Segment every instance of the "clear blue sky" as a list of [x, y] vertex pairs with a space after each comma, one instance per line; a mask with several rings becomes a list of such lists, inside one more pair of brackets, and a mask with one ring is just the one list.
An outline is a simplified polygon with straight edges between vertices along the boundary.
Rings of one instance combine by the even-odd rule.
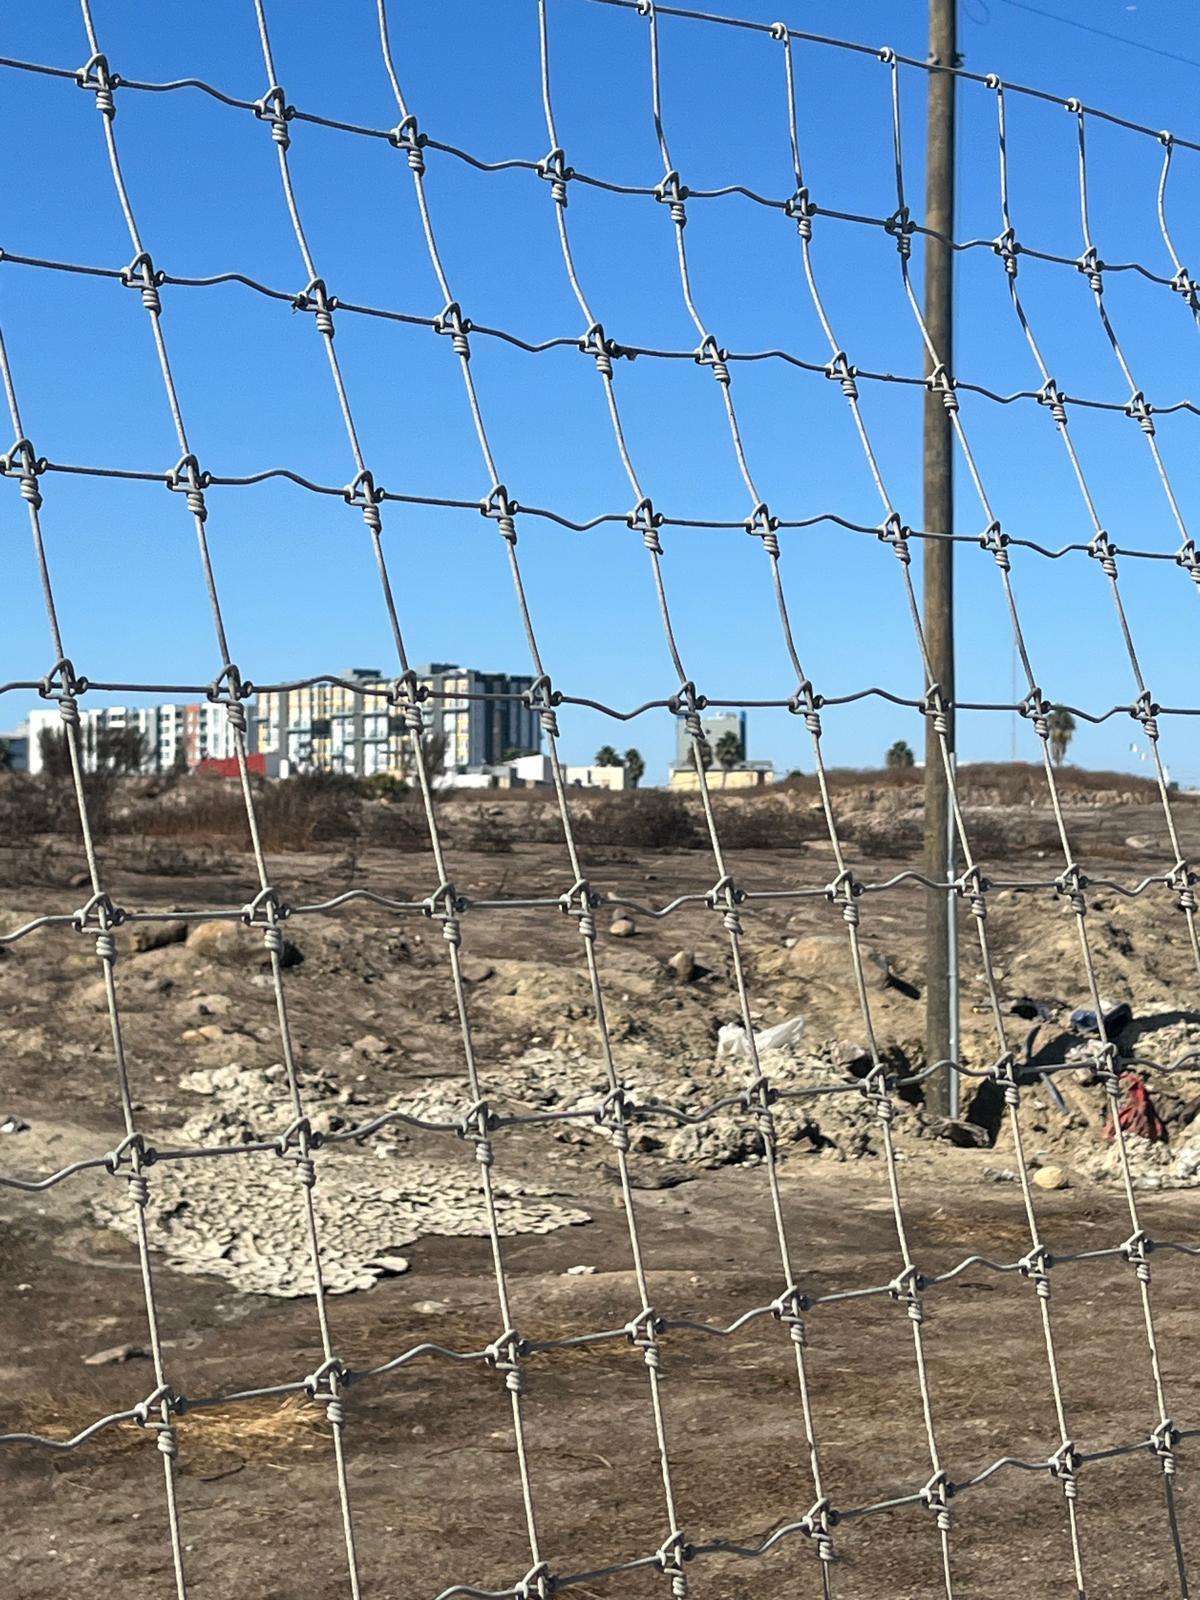
[[[70, 655], [93, 678], [204, 682], [218, 667], [188, 516], [165, 488], [49, 476], [44, 521]], [[356, 665], [394, 666], [368, 543], [356, 513], [287, 485], [211, 491], [209, 531], [236, 661], [258, 682]], [[212, 471], [237, 474], [283, 464], [329, 484], [354, 475], [312, 319], [234, 286], [164, 290], [164, 325], [197, 455]], [[57, 460], [164, 470], [176, 454], [139, 297], [116, 284], [0, 265], [0, 307], [29, 433], [39, 453]], [[193, 91], [155, 95], [121, 92], [117, 131], [141, 228], [158, 266], [184, 276], [237, 270], [292, 292], [304, 286], [266, 127]], [[1200, 57], [1200, 22], [1160, 0], [1038, 0], [1038, 8], [1109, 30], [1129, 46], [1049, 19], [1009, 0], [962, 0], [961, 43], [967, 66], [1076, 96], [1177, 134], [1200, 135], [1200, 69], [1130, 45]], [[674, 687], [640, 538], [619, 525], [575, 535], [526, 518], [519, 547], [548, 666], [557, 687], [626, 707]], [[390, 12], [397, 69], [423, 130], [489, 159], [545, 154], [534, 0], [396, 0]], [[119, 267], [130, 258], [92, 98], [65, 82], [0, 70], [0, 138], [9, 154], [3, 238], [6, 251]], [[441, 310], [403, 156], [383, 143], [294, 124], [292, 168], [318, 264], [334, 295], [429, 316]], [[473, 366], [503, 477], [516, 498], [582, 518], [630, 504], [592, 364], [569, 349], [532, 357], [477, 336]], [[466, 316], [535, 339], [583, 332], [563, 272], [548, 187], [527, 171], [485, 176], [431, 151], [427, 186], [449, 276]], [[450, 344], [429, 331], [341, 315], [337, 344], [376, 481], [398, 491], [475, 500], [487, 490]], [[781, 53], [770, 39], [667, 18], [661, 22], [666, 125], [683, 182], [699, 188], [734, 182], [780, 197], [792, 191]], [[515, 670], [528, 666], [499, 536], [478, 514], [385, 507], [384, 522], [411, 656]], [[827, 527], [783, 535], [785, 576], [808, 675], [828, 695], [877, 683], [916, 696], [922, 683], [892, 555], [871, 540]], [[792, 689], [762, 551], [743, 534], [664, 530], [666, 574], [686, 663], [700, 690], [716, 697], [785, 697]], [[646, 23], [633, 13], [577, 0], [555, 0], [551, 13], [557, 113], [568, 160], [583, 171], [641, 185], [662, 176], [651, 123]], [[737, 197], [691, 202], [687, 235], [700, 309], [722, 345], [826, 358], [789, 221]], [[773, 511], [794, 517], [830, 510], [870, 523], [880, 514], [837, 386], [772, 361], [734, 367], [734, 392], [752, 465]], [[689, 363], [642, 360], [616, 368], [630, 440], [655, 505], [674, 515], [739, 519], [747, 510], [713, 377]], [[692, 347], [665, 207], [573, 186], [569, 220], [585, 285], [610, 336], [629, 345]], [[797, 45], [803, 152], [817, 203], [881, 216], [893, 210], [887, 70], [873, 59]], [[1014, 553], [1014, 577], [1037, 673], [1049, 698], [1102, 708], [1131, 698], [1129, 671], [1097, 565]], [[198, 76], [247, 99], [265, 90], [250, 0], [190, 6], [95, 0], [96, 23], [114, 72], [140, 79]], [[382, 128], [397, 122], [368, 1], [277, 0], [269, 8], [280, 75], [291, 103]], [[1044, 409], [963, 397], [963, 413], [1004, 526], [1054, 545], [1089, 537], [1082, 504]], [[814, 259], [838, 334], [858, 366], [916, 374], [922, 359], [889, 241], [875, 230], [819, 220]], [[1024, 243], [1079, 253], [1073, 119], [1063, 110], [1015, 99], [1009, 104], [1014, 218]], [[1178, 542], [1135, 423], [1089, 412], [1072, 423], [1103, 519], [1116, 543], [1173, 551]], [[1171, 271], [1154, 216], [1158, 144], [1107, 128], [1092, 135], [1094, 228], [1102, 255]], [[1121, 579], [1151, 690], [1167, 705], [1200, 702], [1193, 661], [1198, 595], [1174, 565], [1128, 561]], [[1126, 393], [1079, 273], [1027, 263], [1021, 281], [1061, 389], [1122, 401]], [[1151, 401], [1199, 397], [1200, 334], [1169, 290], [1111, 274], [1109, 308]], [[1002, 390], [1038, 387], [995, 257], [981, 250], [959, 259], [958, 375]], [[960, 697], [1012, 699], [1011, 647], [991, 558], [965, 546], [958, 556]], [[51, 665], [23, 508], [15, 484], [0, 485], [5, 604], [0, 679], [36, 677]], [[740, 0], [740, 14], [925, 54], [924, 6], [916, 0]], [[961, 92], [959, 237], [998, 234], [994, 96], [971, 85]], [[863, 384], [864, 409], [901, 514], [919, 525], [920, 391]], [[89, 53], [71, 0], [6, 8], [0, 54], [75, 68]], [[922, 739], [921, 718], [872, 701], [826, 716], [830, 761], [874, 765], [893, 738]], [[672, 749], [670, 717], [659, 712], [623, 728], [569, 709], [561, 717], [566, 755], [585, 760], [600, 742], [637, 743], [659, 775]], [[1200, 417], [1162, 417], [1158, 436], [1184, 510], [1200, 524]], [[1200, 156], [1179, 153], [1169, 197], [1182, 258], [1200, 272]], [[809, 769], [812, 757], [798, 719], [752, 712], [749, 754]], [[1014, 737], [1008, 716], [978, 714], [959, 723], [963, 759], [1007, 758]], [[1125, 719], [1077, 735], [1076, 760], [1137, 770]], [[906, 72], [909, 201], [920, 215], [923, 73]], [[1200, 781], [1200, 728], [1165, 719], [1164, 758], [1183, 781]], [[959, 530], [983, 525], [960, 474]], [[0, 723], [16, 723], [29, 697], [8, 695]], [[1036, 754], [1032, 730], [1020, 726], [1019, 753]]]

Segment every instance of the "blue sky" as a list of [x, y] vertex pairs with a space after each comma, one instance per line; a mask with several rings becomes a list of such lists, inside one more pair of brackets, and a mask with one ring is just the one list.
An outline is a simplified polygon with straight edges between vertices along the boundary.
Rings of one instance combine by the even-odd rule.
[[[69, 654], [91, 678], [201, 683], [219, 667], [188, 516], [164, 487], [48, 475], [44, 524]], [[259, 682], [393, 660], [370, 549], [357, 513], [290, 485], [211, 490], [209, 533], [235, 659]], [[232, 476], [284, 465], [326, 484], [354, 474], [313, 320], [237, 286], [163, 289], [164, 326], [194, 447], [204, 466]], [[165, 471], [177, 456], [140, 299], [117, 283], [2, 264], [0, 310], [28, 431], [39, 453], [58, 461]], [[305, 286], [266, 126], [191, 90], [153, 94], [119, 92], [118, 136], [139, 224], [157, 265], [183, 277], [237, 270], [291, 293]], [[577, 535], [526, 517], [519, 545], [533, 613], [556, 687], [625, 707], [674, 689], [641, 539], [617, 524]], [[534, 0], [393, 0], [391, 37], [402, 85], [424, 131], [490, 160], [545, 154]], [[514, 497], [579, 520], [630, 504], [593, 364], [569, 349], [533, 356], [476, 336], [472, 364], [502, 475]], [[293, 124], [292, 171], [319, 268], [335, 296], [430, 317], [441, 309], [403, 156], [381, 141]], [[562, 267], [548, 186], [526, 171], [485, 174], [431, 151], [426, 185], [449, 276], [466, 316], [535, 340], [584, 331]], [[450, 344], [427, 330], [342, 314], [336, 336], [368, 462], [389, 490], [475, 501], [488, 489]], [[119, 268], [130, 258], [92, 97], [64, 82], [0, 68], [0, 137], [10, 154], [5, 251]], [[681, 179], [697, 189], [735, 182], [780, 198], [792, 190], [781, 50], [768, 37], [663, 17], [664, 116]], [[792, 616], [808, 675], [829, 696], [879, 684], [916, 697], [922, 681], [893, 556], [874, 540], [823, 525], [781, 535]], [[385, 506], [386, 540], [411, 657], [524, 671], [528, 660], [499, 536], [476, 512]], [[960, 43], [969, 68], [1044, 87], [1195, 138], [1200, 69], [1051, 20], [1010, 0], [963, 0]], [[762, 550], [742, 533], [664, 529], [666, 581], [687, 668], [712, 698], [784, 698], [793, 690]], [[646, 23], [632, 12], [580, 0], [553, 0], [550, 39], [560, 137], [572, 166], [625, 183], [653, 184], [662, 176], [651, 118]], [[838, 387], [773, 360], [734, 366], [734, 394], [751, 463], [772, 511], [797, 518], [827, 511], [874, 524], [880, 511]], [[805, 288], [793, 225], [780, 214], [731, 197], [690, 203], [687, 237], [698, 304], [721, 345], [737, 351], [782, 347], [815, 362], [828, 355]], [[657, 508], [675, 516], [735, 520], [749, 511], [712, 375], [689, 362], [642, 359], [616, 368], [632, 450]], [[665, 207], [573, 185], [568, 218], [583, 280], [610, 338], [655, 348], [693, 348]], [[888, 69], [872, 58], [796, 44], [802, 152], [816, 203], [881, 217], [894, 209]], [[1039, 681], [1050, 699], [1103, 709], [1133, 696], [1105, 580], [1094, 562], [1014, 552], [1013, 577]], [[95, 0], [96, 26], [114, 72], [142, 80], [198, 77], [251, 100], [266, 88], [250, 0], [211, 0], [203, 7]], [[379, 128], [397, 122], [368, 0], [325, 5], [277, 0], [268, 7], [280, 77], [292, 104]], [[962, 396], [963, 416], [1004, 527], [1054, 546], [1090, 536], [1083, 505], [1044, 408]], [[918, 374], [922, 355], [889, 240], [879, 230], [818, 218], [813, 261], [848, 357], [866, 369]], [[1073, 256], [1080, 252], [1073, 119], [1061, 108], [1015, 97], [1009, 104], [1013, 217], [1023, 243]], [[1121, 415], [1074, 412], [1071, 426], [1103, 520], [1115, 543], [1172, 552], [1179, 543], [1137, 425]], [[1153, 210], [1162, 151], [1156, 141], [1100, 126], [1090, 134], [1094, 230], [1102, 257], [1171, 270]], [[1024, 263], [1021, 289], [1061, 389], [1122, 402], [1127, 396], [1082, 276], [1069, 267]], [[1151, 402], [1193, 397], [1200, 336], [1179, 296], [1128, 273], [1109, 275], [1105, 300]], [[1196, 592], [1174, 564], [1125, 561], [1121, 581], [1151, 691], [1166, 705], [1193, 703]], [[1004, 392], [1038, 386], [995, 256], [982, 249], [958, 258], [958, 376]], [[981, 550], [959, 548], [959, 697], [1014, 699], [1011, 646], [995, 567]], [[6, 595], [0, 679], [38, 677], [52, 662], [18, 486], [0, 484], [0, 536]], [[741, 0], [738, 14], [924, 55], [924, 5]], [[863, 383], [863, 404], [890, 490], [906, 521], [920, 525], [920, 390]], [[994, 95], [962, 86], [958, 236], [999, 233]], [[7, 10], [0, 54], [74, 69], [89, 55], [77, 8], [66, 0]], [[1141, 45], [1200, 58], [1200, 25], [1159, 1], [1094, 0], [1086, 22]], [[829, 760], [874, 765], [894, 738], [922, 739], [918, 715], [868, 701], [826, 715]], [[568, 707], [560, 717], [565, 754], [585, 760], [601, 742], [637, 743], [659, 774], [674, 743], [664, 712], [622, 727]], [[1161, 417], [1158, 438], [1186, 517], [1200, 521], [1199, 416]], [[1169, 212], [1180, 255], [1200, 272], [1200, 155], [1177, 154]], [[810, 770], [812, 757], [799, 719], [759, 711], [750, 715], [750, 755]], [[1121, 718], [1076, 737], [1079, 762], [1139, 770], [1131, 721]], [[1005, 759], [1014, 748], [1011, 717], [978, 713], [960, 719], [961, 759]], [[921, 214], [924, 73], [904, 72], [909, 203]], [[1191, 719], [1163, 719], [1163, 753], [1174, 776], [1200, 783], [1200, 736]], [[980, 509], [959, 473], [958, 530], [982, 529]], [[7, 695], [0, 723], [16, 723], [29, 696]], [[1084, 17], [1068, 0], [1039, 0], [1039, 11]], [[1017, 753], [1036, 756], [1033, 731], [1020, 725]]]

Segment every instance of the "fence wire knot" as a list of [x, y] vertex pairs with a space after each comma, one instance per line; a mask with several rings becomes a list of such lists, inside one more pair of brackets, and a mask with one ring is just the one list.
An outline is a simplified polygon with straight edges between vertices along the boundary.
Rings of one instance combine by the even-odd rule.
[[533, 681], [524, 696], [527, 706], [538, 713], [543, 730], [549, 738], [557, 738], [559, 731], [555, 708], [562, 703], [562, 694], [554, 690], [549, 676], [543, 672]]
[[461, 1118], [456, 1131], [465, 1140], [473, 1141], [476, 1161], [485, 1172], [494, 1165], [494, 1151], [489, 1134], [500, 1126], [500, 1119], [491, 1111], [487, 1102], [481, 1099], [472, 1103]]
[[934, 1513], [939, 1531], [946, 1532], [950, 1531], [952, 1525], [948, 1502], [955, 1490], [944, 1469], [937, 1469], [920, 1491], [921, 1500], [928, 1509]]
[[37, 691], [41, 698], [58, 700], [61, 720], [69, 727], [80, 728], [80, 717], [76, 697], [86, 692], [89, 687], [89, 680], [84, 676], [76, 676], [72, 663], [68, 658], [63, 657], [58, 660], [48, 674], [39, 681]]
[[656, 1560], [663, 1573], [671, 1577], [673, 1600], [686, 1600], [687, 1592], [687, 1581], [683, 1566], [691, 1557], [692, 1552], [680, 1532], [674, 1532], [665, 1540], [656, 1553]]
[[125, 268], [121, 269], [120, 278], [123, 285], [140, 293], [144, 307], [156, 317], [162, 312], [159, 288], [165, 281], [165, 274], [155, 269], [151, 256], [144, 250], [139, 252]]
[[825, 366], [823, 370], [827, 379], [838, 382], [848, 400], [856, 402], [859, 396], [856, 380], [858, 369], [849, 362], [845, 352], [839, 349]]
[[926, 380], [926, 386], [930, 393], [940, 395], [945, 410], [952, 415], [960, 410], [956, 389], [956, 380], [947, 370], [944, 363], [938, 361]]
[[451, 300], [434, 319], [434, 330], [437, 334], [450, 337], [455, 353], [465, 362], [470, 361], [471, 351], [468, 336], [472, 328], [470, 320], [462, 315], [461, 308], [457, 302]]
[[242, 702], [252, 697], [255, 691], [253, 683], [242, 678], [236, 664], [228, 661], [205, 691], [206, 698], [211, 704], [223, 706], [230, 726], [236, 734], [245, 736], [248, 726], [246, 713]]
[[568, 203], [568, 184], [575, 174], [573, 170], [566, 162], [563, 149], [556, 147], [537, 163], [537, 176], [550, 183], [552, 198], [559, 206], [566, 207]]
[[0, 457], [0, 476], [17, 473], [22, 497], [34, 511], [40, 510], [43, 500], [37, 481], [38, 477], [47, 470], [48, 463], [44, 457], [39, 459], [27, 437], [16, 440], [8, 452]]
[[388, 133], [388, 140], [395, 148], [404, 150], [411, 170], [418, 176], [423, 176], [426, 170], [423, 150], [427, 142], [427, 136], [420, 132], [416, 116], [409, 114], [398, 125]]
[[1068, 900], [1073, 912], [1081, 918], [1087, 914], [1088, 908], [1085, 892], [1089, 884], [1089, 880], [1086, 875], [1074, 861], [1068, 863], [1064, 870], [1055, 880], [1054, 892]]
[[1078, 1486], [1077, 1475], [1081, 1460], [1072, 1440], [1063, 1440], [1056, 1452], [1047, 1460], [1047, 1467], [1053, 1477], [1061, 1483], [1066, 1499], [1073, 1500], [1078, 1497]]
[[654, 189], [654, 197], [657, 201], [668, 205], [672, 221], [681, 229], [686, 225], [687, 217], [684, 203], [688, 197], [689, 191], [681, 182], [677, 172], [671, 169]]
[[1089, 245], [1075, 263], [1078, 271], [1088, 278], [1089, 284], [1094, 294], [1101, 296], [1104, 290], [1103, 279], [1104, 263], [1099, 259], [1094, 245]]
[[943, 738], [949, 734], [949, 721], [946, 709], [946, 704], [939, 684], [933, 683], [928, 686], [921, 704], [922, 713], [930, 718], [935, 734]]
[[619, 1084], [605, 1095], [594, 1111], [595, 1123], [609, 1132], [614, 1147], [623, 1154], [628, 1151], [630, 1144], [629, 1126], [634, 1119], [637, 1108], [624, 1085]]
[[515, 1330], [509, 1327], [487, 1347], [484, 1353], [485, 1363], [504, 1376], [506, 1388], [514, 1395], [520, 1395], [523, 1391], [523, 1378], [520, 1366], [520, 1358], [525, 1352], [525, 1345]]
[[595, 322], [588, 329], [579, 342], [579, 347], [582, 352], [593, 357], [599, 372], [604, 378], [609, 379], [613, 376], [613, 358], [619, 358], [625, 354], [621, 346], [606, 336], [603, 327], [599, 322]]
[[987, 919], [987, 905], [986, 896], [991, 886], [978, 864], [973, 864], [964, 870], [954, 884], [956, 894], [967, 901], [972, 914], [981, 923]]
[[1143, 433], [1150, 437], [1154, 437], [1156, 429], [1152, 414], [1153, 409], [1146, 400], [1141, 390], [1135, 392], [1124, 409], [1127, 416], [1137, 421]]
[[781, 521], [771, 514], [765, 502], [760, 501], [746, 520], [745, 525], [747, 533], [760, 538], [767, 553], [774, 559], [780, 556], [780, 548], [777, 532]]
[[705, 895], [705, 901], [709, 909], [721, 912], [723, 916], [723, 924], [727, 932], [735, 936], [740, 935], [743, 930], [738, 908], [746, 899], [746, 893], [738, 887], [730, 874], [724, 874]]
[[770, 1310], [774, 1318], [781, 1323], [794, 1329], [798, 1326], [801, 1330], [801, 1338], [796, 1342], [803, 1343], [803, 1335], [802, 1314], [812, 1308], [812, 1301], [792, 1282], [771, 1304]]
[[1154, 1247], [1153, 1241], [1143, 1229], [1137, 1229], [1120, 1247], [1121, 1255], [1126, 1262], [1134, 1267], [1136, 1276], [1141, 1283], [1148, 1284], [1152, 1280], [1148, 1258]]
[[208, 513], [203, 490], [211, 484], [211, 475], [201, 469], [197, 457], [193, 454], [186, 454], [166, 473], [166, 485], [169, 491], [185, 494], [189, 511], [202, 523], [207, 520]]
[[847, 867], [838, 872], [826, 887], [825, 896], [832, 904], [841, 903], [843, 918], [847, 924], [853, 927], [858, 926], [860, 920], [857, 899], [864, 893], [864, 886], [855, 876], [852, 870]]
[[727, 363], [727, 352], [719, 346], [714, 335], [706, 334], [693, 357], [698, 365], [710, 367], [717, 381], [726, 386], [731, 383], [731, 377]]
[[796, 221], [798, 233], [802, 240], [809, 241], [812, 237], [812, 218], [817, 215], [819, 209], [811, 200], [809, 188], [801, 185], [785, 203], [784, 210], [787, 216]]
[[510, 544], [515, 545], [517, 541], [517, 532], [514, 518], [519, 509], [518, 502], [514, 499], [510, 499], [505, 485], [498, 482], [480, 504], [481, 515], [497, 522], [500, 533]]
[[1066, 405], [1066, 397], [1058, 388], [1053, 378], [1048, 377], [1038, 392], [1038, 401], [1049, 408], [1054, 421], [1060, 428], [1066, 428], [1068, 424]]
[[980, 546], [991, 553], [998, 567], [1004, 572], [1011, 571], [1011, 559], [1008, 553], [1007, 547], [1011, 541], [1009, 535], [1004, 532], [999, 520], [993, 520], [980, 538]]
[[1032, 721], [1036, 734], [1044, 741], [1048, 741], [1050, 736], [1049, 717], [1054, 708], [1050, 702], [1046, 700], [1040, 688], [1034, 685], [1017, 708], [1019, 716]]
[[1180, 909], [1189, 914], [1195, 913], [1198, 905], [1194, 887], [1198, 879], [1186, 859], [1181, 858], [1173, 865], [1169, 878], [1169, 886], [1177, 892], [1177, 903]]
[[302, 290], [295, 295], [292, 301], [293, 311], [313, 312], [318, 331], [328, 339], [335, 337], [333, 313], [337, 306], [336, 298], [329, 295], [324, 280], [314, 276]]
[[924, 1286], [924, 1279], [914, 1264], [909, 1263], [890, 1282], [887, 1287], [888, 1296], [897, 1304], [903, 1304], [910, 1319], [918, 1324], [923, 1321], [923, 1310], [919, 1296]]
[[911, 531], [904, 523], [897, 512], [892, 511], [876, 529], [876, 536], [880, 542], [891, 546], [896, 557], [905, 568], [911, 564], [911, 553], [909, 542]]
[[113, 931], [126, 920], [126, 913], [114, 904], [105, 892], [95, 892], [86, 903], [72, 914], [72, 924], [76, 932], [95, 936], [95, 954], [111, 966], [117, 960], [117, 946]]
[[1043, 1244], [1039, 1243], [1033, 1248], [1019, 1261], [1018, 1265], [1021, 1275], [1034, 1284], [1037, 1295], [1042, 1299], [1049, 1300], [1051, 1295], [1051, 1287], [1048, 1275], [1054, 1264], [1053, 1257]]
[[516, 1595], [519, 1600], [550, 1600], [557, 1587], [557, 1581], [546, 1562], [542, 1561], [529, 1570], [516, 1586]]
[[660, 1350], [657, 1337], [664, 1331], [664, 1323], [652, 1307], [646, 1306], [625, 1325], [624, 1331], [631, 1345], [641, 1349], [646, 1365], [654, 1370], [658, 1370], [660, 1366]]
[[902, 260], [907, 261], [911, 254], [914, 226], [909, 208], [905, 205], [901, 205], [888, 217], [883, 222], [884, 231], [893, 238]]
[[1180, 1434], [1169, 1418], [1164, 1417], [1151, 1433], [1150, 1440], [1150, 1450], [1160, 1461], [1165, 1476], [1174, 1476], [1176, 1469], [1174, 1450], [1180, 1439]]
[[1088, 554], [1098, 561], [1104, 573], [1111, 581], [1116, 582], [1118, 578], [1118, 571], [1115, 557], [1117, 552], [1106, 530], [1100, 529], [1093, 537], [1087, 547]]
[[801, 1521], [801, 1525], [805, 1534], [815, 1542], [818, 1558], [824, 1562], [832, 1562], [834, 1558], [834, 1550], [831, 1535], [831, 1529], [836, 1520], [836, 1514], [832, 1511], [829, 1499], [823, 1496], [812, 1505]]
[[1148, 690], [1143, 690], [1129, 710], [1133, 719], [1140, 723], [1148, 739], [1157, 741], [1159, 734], [1157, 718], [1161, 708], [1152, 698]]
[[824, 703], [823, 697], [815, 693], [810, 679], [803, 679], [798, 685], [789, 700], [787, 709], [792, 714], [804, 716], [806, 727], [814, 739], [820, 739], [822, 731], [822, 725], [819, 712]]
[[1022, 248], [1012, 227], [1008, 225], [993, 242], [992, 249], [1003, 261], [1005, 272], [1011, 280], [1017, 278], [1019, 267], [1018, 258]]
[[645, 496], [626, 517], [627, 524], [631, 530], [641, 533], [644, 545], [653, 555], [661, 555], [663, 550], [658, 531], [665, 519], [662, 515], [656, 512], [651, 500]]
[[119, 76], [111, 72], [105, 55], [97, 51], [75, 74], [75, 82], [79, 88], [93, 92], [97, 109], [110, 121], [115, 118], [116, 111], [114, 92], [121, 84]]
[[287, 124], [295, 116], [295, 110], [287, 102], [283, 88], [274, 83], [252, 107], [255, 117], [270, 124], [273, 139], [283, 152], [289, 148], [291, 140]]

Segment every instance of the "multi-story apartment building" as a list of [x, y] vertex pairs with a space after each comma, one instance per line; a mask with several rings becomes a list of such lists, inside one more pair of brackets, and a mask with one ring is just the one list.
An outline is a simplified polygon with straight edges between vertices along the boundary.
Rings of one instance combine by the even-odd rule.
[[[278, 754], [280, 776], [317, 768], [363, 777], [385, 773], [405, 775], [410, 757], [403, 719], [385, 697], [389, 680], [376, 668], [354, 668], [338, 675], [340, 682], [311, 684], [294, 690], [259, 693], [256, 710], [256, 751]], [[416, 668], [417, 681], [430, 693], [421, 706], [429, 737], [437, 742], [443, 770], [448, 773], [495, 764], [541, 750], [541, 719], [523, 700], [533, 678], [477, 671], [441, 662]]]
[[[122, 735], [136, 734], [141, 773], [165, 772], [182, 768], [192, 769], [204, 760], [230, 758], [234, 753], [234, 742], [224, 707], [206, 702], [138, 707], [107, 706], [80, 708], [80, 740], [85, 767], [91, 769], [111, 759], [114, 750], [121, 750], [122, 760], [127, 759], [133, 739], [123, 743]], [[57, 707], [44, 707], [31, 710], [28, 720], [28, 771], [38, 774], [44, 767], [42, 732], [58, 735], [63, 725]]]

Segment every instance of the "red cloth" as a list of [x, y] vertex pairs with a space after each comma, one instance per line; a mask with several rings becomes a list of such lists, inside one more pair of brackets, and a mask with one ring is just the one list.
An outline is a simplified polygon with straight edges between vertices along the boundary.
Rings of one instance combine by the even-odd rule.
[[[1154, 1142], [1167, 1142], [1167, 1129], [1155, 1110], [1144, 1080], [1134, 1073], [1128, 1073], [1123, 1077], [1126, 1088], [1126, 1103], [1119, 1108], [1118, 1117], [1121, 1128], [1126, 1133]], [[1115, 1131], [1110, 1117], [1104, 1129], [1104, 1137], [1110, 1141], [1114, 1138]]]

